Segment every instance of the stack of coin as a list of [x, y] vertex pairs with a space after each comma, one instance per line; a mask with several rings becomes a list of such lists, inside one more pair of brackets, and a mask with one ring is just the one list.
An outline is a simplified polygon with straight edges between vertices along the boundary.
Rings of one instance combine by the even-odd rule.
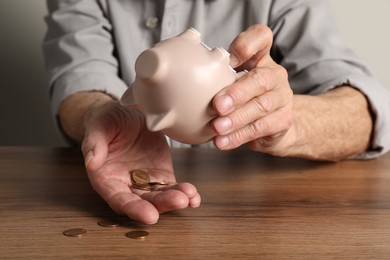
[[157, 186], [167, 185], [167, 183], [163, 182], [151, 182], [150, 179], [149, 175], [144, 171], [142, 170], [135, 170], [131, 172], [131, 181], [134, 188], [142, 190], [151, 191], [155, 190], [159, 187]]

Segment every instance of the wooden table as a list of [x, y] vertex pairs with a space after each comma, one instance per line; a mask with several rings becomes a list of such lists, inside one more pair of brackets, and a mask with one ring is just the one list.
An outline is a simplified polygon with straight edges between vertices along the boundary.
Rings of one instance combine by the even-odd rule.
[[[302, 258], [315, 259], [340, 257], [354, 259], [390, 258], [390, 153], [379, 159], [368, 161], [346, 161], [335, 163], [313, 162], [299, 159], [277, 158], [247, 151], [222, 152], [214, 150], [173, 150], [175, 170], [179, 181], [189, 181], [196, 185], [202, 196], [202, 207], [163, 214], [157, 224], [148, 226], [115, 215], [90, 187], [84, 168], [81, 154], [78, 150], [70, 148], [2, 147], [0, 153], [0, 258], [56, 259], [61, 258], [78, 259], [83, 258], [178, 259], [259, 259]], [[81, 238], [67, 237], [62, 234], [64, 230], [77, 227], [84, 228], [89, 232]], [[150, 235], [143, 241], [125, 237], [126, 232], [139, 229], [149, 231]], [[100, 219], [115, 219], [122, 222], [123, 226], [115, 228], [104, 228], [96, 224]]]

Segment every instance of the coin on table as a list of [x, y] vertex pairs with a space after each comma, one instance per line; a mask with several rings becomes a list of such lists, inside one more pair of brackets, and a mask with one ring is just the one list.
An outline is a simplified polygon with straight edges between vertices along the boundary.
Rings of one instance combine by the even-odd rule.
[[148, 174], [145, 171], [141, 170], [133, 170], [131, 174], [131, 179], [133, 184], [136, 184], [141, 186], [146, 185], [150, 182], [150, 178]]
[[63, 235], [71, 237], [80, 237], [86, 234], [88, 232], [85, 229], [81, 228], [71, 228], [73, 229], [68, 229], [64, 231], [63, 230]]
[[104, 219], [106, 220], [102, 220], [98, 221], [98, 225], [102, 226], [103, 227], [110, 227], [114, 228], [115, 227], [120, 226], [120, 223], [117, 222], [113, 220]]
[[136, 230], [138, 231], [131, 231], [126, 233], [126, 236], [129, 238], [143, 240], [149, 235], [149, 232], [141, 230]]

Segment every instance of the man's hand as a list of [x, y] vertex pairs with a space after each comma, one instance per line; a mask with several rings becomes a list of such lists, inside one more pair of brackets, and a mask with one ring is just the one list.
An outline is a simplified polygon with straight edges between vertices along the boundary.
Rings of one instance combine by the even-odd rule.
[[318, 160], [328, 160], [335, 161], [356, 156], [366, 151], [370, 146], [370, 141], [373, 124], [368, 103], [364, 95], [356, 89], [347, 85], [340, 86], [328, 92], [316, 96], [304, 95], [293, 95], [288, 80], [288, 76], [285, 69], [274, 62], [270, 55], [270, 51], [273, 36], [271, 30], [263, 25], [255, 25], [250, 27], [235, 38], [230, 46], [231, 60], [231, 67], [248, 70], [248, 72], [234, 83], [220, 91], [213, 99], [213, 106], [218, 116], [212, 121], [212, 126], [217, 134], [213, 141], [216, 147], [223, 150], [232, 149], [246, 143], [250, 149], [279, 156], [299, 157]]
[[289, 84], [286, 69], [274, 62], [270, 55], [273, 36], [271, 30], [263, 25], [253, 25], [236, 37], [230, 46], [231, 60], [231, 67], [249, 70], [248, 72], [231, 85], [227, 87], [215, 96], [213, 103], [214, 109], [219, 116], [213, 122], [213, 127], [217, 134], [214, 140], [216, 147], [223, 150], [232, 149], [246, 143], [255, 142], [257, 150], [283, 156], [286, 143], [283, 139], [293, 123], [293, 94]]
[[[150, 133], [146, 128], [143, 115], [135, 108], [125, 108], [116, 101], [107, 101], [101, 102], [91, 102], [90, 109], [86, 109], [81, 124], [85, 130], [82, 146], [82, 150], [89, 179], [91, 184], [96, 191], [110, 206], [117, 214], [124, 214], [132, 219], [149, 224], [156, 223], [159, 218], [159, 213], [189, 207], [199, 207], [201, 198], [195, 187], [189, 183], [177, 183], [174, 175], [170, 151], [164, 135], [160, 132]], [[170, 184], [155, 191], [146, 191], [133, 188], [131, 181], [131, 171], [138, 169], [146, 171], [150, 177], [152, 182], [164, 182]], [[71, 109], [72, 98], [78, 100], [76, 96], [70, 98], [62, 111], [65, 117], [64, 110]], [[93, 95], [89, 93], [81, 93], [75, 95]]]

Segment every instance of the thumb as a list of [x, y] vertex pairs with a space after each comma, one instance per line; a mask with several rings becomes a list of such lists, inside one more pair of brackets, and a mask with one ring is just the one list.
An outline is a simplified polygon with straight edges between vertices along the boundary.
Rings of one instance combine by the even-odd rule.
[[100, 168], [104, 164], [107, 159], [108, 153], [108, 145], [109, 143], [104, 132], [96, 129], [91, 131], [86, 131], [86, 133], [81, 147], [84, 158], [85, 166], [88, 171], [94, 171]]
[[257, 63], [269, 55], [273, 40], [273, 34], [271, 30], [268, 26], [260, 24], [256, 24], [249, 27], [244, 31], [239, 34], [232, 42], [229, 47], [230, 59], [230, 65], [234, 68], [238, 67], [251, 60], [255, 63]]

